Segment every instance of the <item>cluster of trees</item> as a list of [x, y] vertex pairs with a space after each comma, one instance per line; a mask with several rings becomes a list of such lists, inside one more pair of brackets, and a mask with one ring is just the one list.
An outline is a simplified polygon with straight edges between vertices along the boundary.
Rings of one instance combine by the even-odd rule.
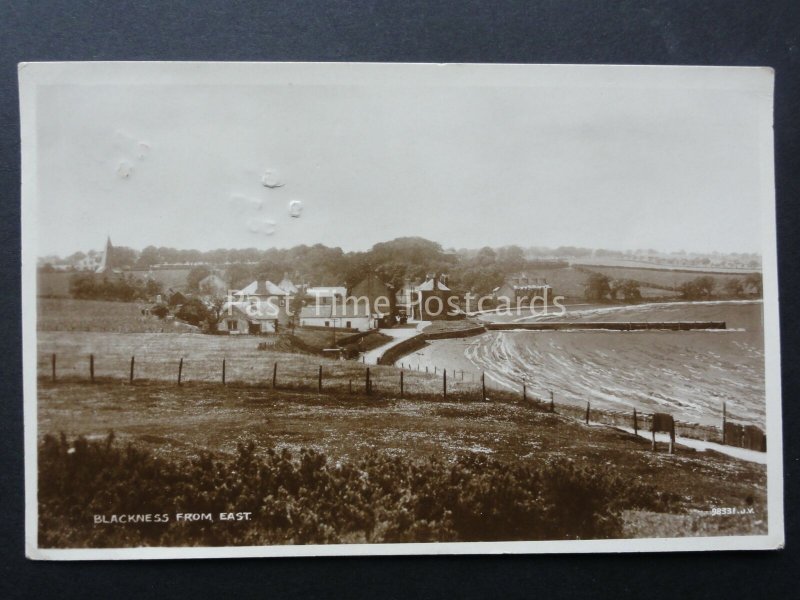
[[[419, 460], [378, 453], [359, 461], [329, 461], [324, 454], [304, 449], [295, 457], [286, 450], [257, 452], [253, 443], [239, 444], [237, 454], [229, 458], [207, 454], [187, 460], [161, 458], [132, 446], [119, 447], [111, 434], [106, 440], [69, 439], [46, 435], [39, 446], [39, 536], [43, 547], [108, 547], [201, 545], [206, 546], [365, 542], [373, 543], [618, 538], [622, 535], [622, 511], [632, 509], [663, 510], [669, 499], [650, 486], [602, 465], [584, 468], [567, 461], [551, 463], [502, 462], [479, 454], [464, 454], [449, 462], [433, 458]], [[209, 526], [208, 522], [175, 523], [175, 515], [188, 507], [199, 513], [210, 513], [214, 521], [232, 509], [250, 514], [250, 519]], [[152, 514], [168, 521], [129, 523], [122, 527], [94, 527], [94, 514]]]
[[625, 302], [632, 303], [641, 300], [640, 282], [630, 279], [617, 280], [600, 273], [591, 273], [588, 277], [585, 286], [585, 295], [588, 300], [597, 302], [601, 302], [621, 300]]
[[683, 298], [690, 300], [706, 299], [716, 295], [721, 295], [729, 297], [761, 296], [763, 291], [762, 275], [758, 273], [752, 273], [743, 278], [734, 277], [726, 279], [724, 283], [720, 288], [717, 280], [711, 276], [700, 276], [684, 283], [679, 286], [678, 290]]
[[690, 300], [706, 299], [712, 296], [716, 286], [716, 280], [710, 276], [700, 276], [684, 283], [679, 286], [678, 290], [683, 298]]
[[[509, 246], [496, 249], [485, 247], [476, 252], [464, 253], [444, 250], [440, 244], [418, 237], [405, 237], [376, 244], [369, 251], [344, 253], [340, 248], [330, 248], [320, 244], [312, 246], [302, 245], [287, 249], [271, 249], [257, 252], [258, 259], [253, 262], [235, 262], [225, 267], [227, 283], [234, 289], [242, 287], [255, 279], [268, 279], [277, 283], [287, 274], [297, 283], [309, 283], [316, 285], [344, 285], [350, 289], [363, 280], [367, 273], [375, 273], [385, 282], [399, 289], [406, 280], [420, 281], [430, 274], [446, 274], [451, 288], [482, 294], [489, 293], [513, 273], [540, 265], [540, 261], [527, 259], [524, 250], [518, 246]], [[210, 265], [203, 264], [192, 267], [186, 281], [190, 290], [199, 291], [199, 282], [213, 271]], [[247, 253], [246, 258], [254, 258], [256, 253]]]
[[124, 277], [100, 277], [92, 273], [78, 273], [71, 277], [69, 283], [69, 292], [72, 297], [78, 299], [126, 301], [147, 300], [158, 294], [162, 293], [162, 286], [159, 282], [151, 280], [144, 281], [130, 276]]

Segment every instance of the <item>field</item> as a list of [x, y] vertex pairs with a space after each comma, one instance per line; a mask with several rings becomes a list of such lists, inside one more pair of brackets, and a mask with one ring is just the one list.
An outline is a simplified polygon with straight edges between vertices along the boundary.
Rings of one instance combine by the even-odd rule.
[[[488, 376], [485, 397], [474, 365], [464, 354], [463, 344], [493, 339], [491, 335], [446, 342], [460, 344], [462, 363], [448, 364], [447, 397], [443, 397], [443, 373], [414, 355], [406, 358], [401, 396], [401, 369], [280, 351], [280, 345], [258, 346], [270, 338], [153, 331], [159, 320], [141, 315], [135, 304], [41, 301], [38, 338], [38, 430], [40, 442], [40, 540], [44, 546], [355, 542], [723, 535], [766, 532], [766, 473], [763, 465], [679, 446], [676, 455], [652, 452], [648, 441], [607, 425], [583, 424], [569, 405], [557, 404], [555, 414], [532, 397], [542, 392], [532, 385], [523, 401], [515, 374], [508, 387]], [[96, 528], [90, 525], [93, 514], [137, 510], [147, 506], [155, 510], [236, 510], [251, 506], [259, 518], [247, 527]], [[754, 512], [736, 519], [710, 515], [711, 508], [744, 505]], [[94, 383], [90, 382], [89, 355], [94, 356]], [[131, 357], [135, 357], [133, 383], [129, 382]]]
[[[41, 380], [39, 396], [39, 435], [64, 433], [69, 440], [79, 435], [101, 442], [112, 429], [119, 445], [129, 443], [169, 464], [200, 460], [209, 451], [221, 461], [235, 460], [239, 446], [253, 441], [255, 455], [264, 458], [287, 451], [294, 457], [305, 455], [303, 448], [325, 458], [324, 473], [335, 467], [365, 470], [364, 461], [389, 462], [399, 470], [440, 468], [486, 457], [497, 468], [543, 469], [566, 462], [585, 476], [619, 477], [623, 489], [644, 485], [636, 502], [619, 504], [620, 529], [613, 534], [623, 536], [650, 535], [653, 530], [664, 536], [722, 535], [766, 532], [765, 467], [709, 452], [698, 453], [680, 446], [676, 455], [650, 452], [650, 442], [605, 426], [585, 425], [569, 417], [550, 413], [498, 393], [491, 402], [418, 397], [402, 399], [391, 393], [330, 393], [197, 383], [180, 386], [154, 382], [131, 385], [124, 383], [51, 383]], [[710, 515], [711, 508], [720, 506], [752, 506], [753, 514], [733, 520]], [[502, 502], [504, 490], [513, 483], [499, 475], [489, 489], [495, 502]], [[386, 481], [390, 504], [405, 496], [400, 478]], [[587, 498], [564, 499], [560, 510], [575, 510]], [[103, 495], [91, 498], [95, 512], [103, 512]], [[44, 520], [62, 528], [64, 521], [51, 513]], [[183, 510], [190, 510], [192, 501], [183, 502]], [[297, 489], [295, 500], [302, 501], [303, 493]], [[524, 538], [525, 530], [515, 533]]]
[[[722, 289], [726, 282], [732, 279], [742, 279], [753, 271], [731, 271], [727, 272], [707, 271], [696, 269], [670, 269], [654, 266], [649, 268], [635, 267], [590, 265], [578, 268], [601, 273], [613, 279], [630, 279], [638, 281], [644, 286], [649, 285], [653, 294], [668, 296], [668, 290], [674, 290], [682, 284], [702, 276], [710, 276], [716, 280], [718, 290]], [[647, 296], [643, 290], [643, 296]]]
[[180, 332], [198, 332], [196, 327], [177, 321], [163, 320], [151, 315], [145, 315], [141, 312], [150, 305], [146, 303], [44, 298], [37, 298], [37, 327], [38, 331], [141, 333]]
[[[644, 285], [648, 282], [656, 283], [663, 280], [664, 275], [639, 279], [652, 271], [617, 268], [609, 268], [591, 265], [586, 267], [573, 266], [562, 268], [541, 270], [536, 272], [535, 276], [545, 278], [554, 291], [554, 295], [559, 295], [569, 299], [581, 299], [585, 297], [585, 285], [590, 272], [600, 272], [613, 278], [626, 279], [634, 279], [642, 282], [641, 293], [643, 298], [670, 298], [679, 295], [660, 286], [655, 288]], [[702, 273], [695, 273], [694, 277], [702, 275]]]

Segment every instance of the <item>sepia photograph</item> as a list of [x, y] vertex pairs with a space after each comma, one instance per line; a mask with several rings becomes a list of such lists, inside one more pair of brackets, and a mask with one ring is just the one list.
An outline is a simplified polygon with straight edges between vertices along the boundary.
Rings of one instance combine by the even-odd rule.
[[98, 62], [19, 64], [22, 141], [22, 278], [27, 556], [47, 560], [328, 555], [610, 552], [780, 548], [783, 544], [781, 400], [773, 161], [773, 72], [769, 68], [464, 64]]

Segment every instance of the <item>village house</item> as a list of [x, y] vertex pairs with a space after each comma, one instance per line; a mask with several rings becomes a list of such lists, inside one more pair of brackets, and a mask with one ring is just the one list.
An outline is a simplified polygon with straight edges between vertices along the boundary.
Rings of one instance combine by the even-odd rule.
[[379, 319], [369, 311], [365, 302], [355, 303], [349, 301], [345, 303], [325, 304], [318, 304], [306, 306], [301, 309], [299, 320], [302, 327], [320, 327], [366, 331], [379, 327]]
[[396, 324], [397, 307], [396, 292], [393, 286], [385, 283], [376, 274], [370, 274], [353, 288], [348, 299], [351, 303], [360, 300], [362, 304], [368, 307], [370, 317], [376, 321], [378, 327], [389, 327]]
[[414, 319], [422, 321], [461, 318], [463, 314], [460, 308], [453, 308], [458, 306], [458, 296], [446, 285], [444, 276], [438, 274], [428, 275], [425, 282], [417, 286], [414, 291], [415, 308]]
[[226, 303], [222, 309], [222, 316], [217, 326], [219, 332], [231, 335], [240, 335], [244, 334], [257, 335], [277, 333], [281, 325], [281, 312], [279, 307], [275, 306], [270, 302], [234, 302]]
[[518, 304], [528, 306], [535, 298], [539, 298], [548, 303], [552, 302], [553, 296], [553, 291], [550, 285], [548, 285], [545, 278], [531, 277], [523, 272], [510, 277], [500, 286], [493, 291], [495, 299], [499, 301], [503, 300], [508, 302], [514, 306]]
[[314, 304], [321, 305], [329, 305], [334, 303], [342, 304], [347, 295], [347, 291], [345, 287], [308, 287], [305, 292], [306, 296], [309, 296]]
[[349, 296], [344, 286], [320, 286], [307, 288], [305, 293], [309, 300], [308, 304], [300, 310], [299, 325], [306, 327], [327, 327], [363, 331], [395, 325], [396, 303], [393, 287], [383, 283], [376, 275], [370, 275], [353, 288]]
[[[81, 271], [92, 271], [97, 272], [101, 265], [104, 255], [95, 251], [90, 251], [87, 255], [73, 263], [72, 268]], [[68, 266], [63, 267], [68, 269]]]
[[255, 280], [243, 288], [232, 293], [234, 300], [226, 303], [222, 309], [223, 316], [218, 326], [218, 331], [232, 334], [261, 334], [276, 333], [290, 322], [290, 316], [288, 311], [291, 295], [269, 280]]

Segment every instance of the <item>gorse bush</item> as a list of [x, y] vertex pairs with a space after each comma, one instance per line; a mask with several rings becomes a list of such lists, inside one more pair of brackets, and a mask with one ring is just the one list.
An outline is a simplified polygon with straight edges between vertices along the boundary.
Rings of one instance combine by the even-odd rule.
[[[240, 444], [235, 457], [218, 458], [208, 454], [189, 460], [167, 460], [130, 445], [122, 447], [114, 443], [113, 434], [103, 441], [88, 441], [80, 436], [72, 444], [64, 437], [45, 436], [39, 447], [39, 531], [41, 547], [120, 547], [144, 545], [244, 545], [379, 542], [425, 542], [611, 538], [621, 535], [620, 511], [626, 508], [658, 508], [660, 497], [654, 490], [604, 469], [587, 470], [566, 461], [534, 466], [499, 462], [480, 454], [461, 455], [451, 463], [433, 459], [418, 461], [379, 453], [356, 463], [330, 461], [317, 451], [304, 450], [295, 458], [286, 450], [258, 455], [254, 443]], [[95, 524], [95, 515], [159, 514], [168, 516], [167, 522]], [[214, 522], [177, 522], [176, 513], [211, 513]], [[219, 513], [251, 512], [248, 521], [220, 521]]]

